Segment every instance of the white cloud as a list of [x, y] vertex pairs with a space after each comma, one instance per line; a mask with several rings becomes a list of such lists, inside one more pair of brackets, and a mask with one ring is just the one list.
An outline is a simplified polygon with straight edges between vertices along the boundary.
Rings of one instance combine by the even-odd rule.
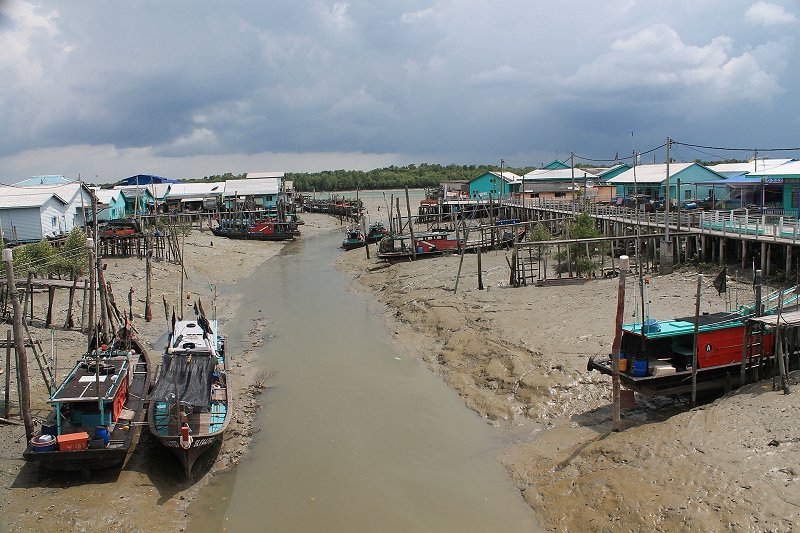
[[343, 31], [351, 28], [355, 25], [348, 12], [350, 6], [348, 2], [335, 2], [329, 6], [323, 4], [321, 8], [323, 16], [329, 26], [339, 31]]
[[717, 36], [704, 46], [697, 46], [686, 43], [676, 31], [667, 25], [659, 24], [640, 30], [629, 38], [616, 40], [608, 51], [589, 63], [580, 66], [575, 74], [564, 79], [564, 83], [574, 91], [584, 88], [588, 91], [599, 90], [605, 92], [634, 91], [638, 88], [663, 89], [669, 98], [687, 102], [721, 104], [725, 102], [746, 100], [762, 102], [783, 92], [778, 80], [779, 70], [767, 71], [750, 51], [735, 55], [733, 38], [726, 36]]
[[797, 21], [797, 17], [792, 13], [785, 10], [783, 6], [776, 4], [760, 0], [749, 7], [745, 14], [745, 19], [750, 23], [768, 26], [773, 26], [793, 23]]
[[426, 8], [426, 9], [409, 12], [406, 12], [401, 15], [400, 22], [407, 24], [415, 24], [430, 18], [434, 17], [435, 11], [431, 8]]

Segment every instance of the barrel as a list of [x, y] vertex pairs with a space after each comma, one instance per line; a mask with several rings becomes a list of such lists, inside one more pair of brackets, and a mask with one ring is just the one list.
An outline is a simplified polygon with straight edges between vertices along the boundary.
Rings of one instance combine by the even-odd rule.
[[102, 438], [105, 447], [107, 446], [110, 440], [110, 436], [107, 427], [103, 425], [96, 427], [95, 432], [95, 438]]
[[32, 438], [30, 442], [31, 444], [31, 449], [36, 452], [47, 452], [56, 450], [57, 440], [53, 436], [49, 435], [44, 435], [38, 436]]
[[633, 375], [636, 377], [642, 377], [647, 376], [648, 370], [648, 362], [645, 358], [645, 360], [633, 360]]

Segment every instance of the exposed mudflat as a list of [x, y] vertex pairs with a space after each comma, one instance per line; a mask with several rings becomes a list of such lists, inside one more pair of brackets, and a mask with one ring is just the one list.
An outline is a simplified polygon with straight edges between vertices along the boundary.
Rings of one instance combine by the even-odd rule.
[[[254, 346], [235, 354], [230, 374], [236, 395], [236, 412], [220, 449], [204, 456], [194, 469], [195, 479], [186, 481], [179, 462], [151, 438], [146, 428], [140, 434], [139, 442], [123, 467], [94, 473], [89, 481], [74, 473], [51, 473], [24, 462], [25, 435], [22, 426], [0, 425], [0, 439], [4, 444], [0, 450], [0, 502], [4, 508], [0, 520], [0, 530], [53, 532], [72, 531], [175, 531], [184, 529], [189, 506], [212, 476], [239, 462], [256, 430], [252, 423], [259, 404], [257, 397], [260, 391], [253, 383], [259, 377], [250, 370]], [[188, 277], [184, 289], [192, 294], [192, 302], [200, 296], [207, 312], [211, 314], [212, 286], [217, 286], [217, 315], [224, 333], [226, 323], [232, 320], [249, 320], [253, 339], [268, 325], [268, 314], [244, 317], [237, 316], [239, 295], [235, 285], [285, 246], [279, 242], [233, 241], [195, 230], [185, 240], [185, 260]], [[127, 291], [134, 287], [133, 312], [137, 335], [149, 349], [153, 363], [158, 364], [168, 326], [164, 314], [162, 294], [171, 305], [179, 306], [180, 266], [164, 262], [153, 262], [153, 322], [144, 322], [145, 278], [145, 261], [134, 258], [107, 258], [106, 278], [112, 283], [118, 305], [124, 301], [127, 310]], [[86, 347], [85, 335], [56, 327], [55, 334], [59, 375], [63, 378]], [[46, 391], [34, 359], [29, 352], [33, 414], [40, 420], [47, 416]], [[51, 331], [44, 328], [47, 299], [46, 293], [36, 295], [32, 333], [50, 353]], [[338, 226], [338, 221], [324, 215], [305, 214], [302, 232], [308, 234]], [[63, 321], [67, 304], [67, 290], [58, 290], [55, 301], [56, 325]], [[16, 386], [12, 384], [12, 416], [17, 413]], [[75, 313], [79, 321], [81, 295], [77, 291]]]
[[[623, 411], [624, 432], [611, 433], [610, 378], [586, 371], [587, 357], [610, 353], [618, 280], [596, 279], [579, 286], [510, 288], [506, 251], [483, 253], [484, 290], [477, 290], [477, 257], [466, 254], [458, 294], [453, 292], [460, 258], [452, 256], [389, 264], [366, 259], [362, 249], [345, 253], [337, 265], [353, 276], [357, 289], [369, 291], [387, 306], [387, 324], [401, 349], [423, 360], [463, 397], [464, 403], [507, 434], [508, 446], [499, 458], [545, 527], [560, 531], [792, 531], [800, 521], [800, 432], [798, 375], [793, 375], [794, 393], [772, 392], [771, 381], [752, 385], [690, 411], [686, 398], [647, 400], [637, 396], [637, 408]], [[648, 298], [651, 317], [672, 318], [694, 314], [695, 270], [685, 268], [667, 276], [649, 276]], [[702, 311], [724, 311], [726, 304], [707, 280], [702, 299]], [[732, 282], [728, 306], [752, 302], [750, 286]], [[626, 323], [632, 321], [636, 280], [629, 277]]]

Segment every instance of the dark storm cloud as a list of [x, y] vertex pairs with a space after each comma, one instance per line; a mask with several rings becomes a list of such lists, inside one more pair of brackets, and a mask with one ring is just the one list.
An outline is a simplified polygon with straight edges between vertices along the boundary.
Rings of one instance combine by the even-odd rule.
[[[7, 23], [0, 26], [0, 75], [9, 82], [0, 87], [0, 119], [7, 129], [0, 141], [0, 154], [10, 157], [22, 151], [77, 145], [109, 145], [122, 149], [144, 148], [152, 155], [176, 158], [209, 154], [280, 152], [351, 152], [417, 154], [445, 161], [469, 156], [475, 161], [496, 159], [500, 155], [574, 151], [586, 154], [608, 154], [629, 149], [631, 129], [639, 148], [662, 143], [666, 134], [722, 144], [777, 142], [790, 136], [800, 115], [791, 95], [797, 93], [797, 5], [788, 2], [742, 1], [675, 2], [666, 7], [630, 0], [588, 2], [390, 1], [211, 2], [33, 3], [18, 1], [1, 4]], [[737, 120], [751, 127], [718, 127]]]

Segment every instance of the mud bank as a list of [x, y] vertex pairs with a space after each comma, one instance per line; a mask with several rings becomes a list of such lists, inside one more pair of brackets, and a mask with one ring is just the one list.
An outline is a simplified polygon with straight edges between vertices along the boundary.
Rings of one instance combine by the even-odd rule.
[[[252, 345], [233, 355], [233, 367], [229, 375], [236, 390], [237, 409], [218, 454], [204, 457], [205, 462], [196, 466], [194, 480], [184, 481], [180, 465], [150, 437], [145, 427], [139, 442], [123, 467], [94, 473], [89, 481], [74, 473], [50, 473], [21, 460], [25, 444], [24, 427], [0, 425], [0, 439], [5, 444], [0, 451], [0, 498], [4, 511], [0, 520], [0, 530], [17, 531], [120, 531], [183, 530], [186, 522], [186, 510], [213, 476], [237, 463], [248, 448], [254, 431], [253, 420], [259, 405], [255, 374], [248, 369], [258, 345]], [[214, 237], [208, 232], [193, 231], [185, 240], [186, 275], [185, 290], [202, 299], [210, 313], [214, 285], [217, 289], [217, 316], [225, 333], [225, 324], [233, 320], [249, 320], [252, 339], [269, 326], [269, 315], [241, 317], [237, 315], [238, 303], [237, 283], [248, 276], [284, 247], [280, 242], [237, 241]], [[158, 363], [168, 327], [164, 316], [162, 294], [170, 306], [179, 304], [180, 266], [164, 262], [153, 262], [153, 322], [144, 322], [145, 274], [144, 261], [134, 258], [107, 258], [106, 276], [113, 286], [118, 300], [133, 286], [133, 314], [137, 335], [149, 350], [154, 365]], [[63, 377], [85, 348], [85, 337], [78, 332], [55, 328], [59, 375]], [[35, 362], [30, 360], [33, 415], [41, 421], [47, 414], [46, 391]], [[43, 328], [47, 296], [36, 295], [32, 333], [50, 352], [51, 330]], [[323, 215], [305, 214], [302, 233], [308, 235], [338, 226], [338, 222]], [[55, 317], [65, 317], [67, 296], [58, 292], [55, 303]], [[12, 391], [12, 414], [17, 412], [14, 385]]]
[[[690, 411], [685, 399], [637, 400], [637, 408], [623, 411], [624, 432], [611, 434], [610, 378], [586, 371], [587, 356], [608, 354], [612, 340], [617, 281], [601, 279], [574, 286], [510, 288], [506, 251], [483, 254], [484, 290], [477, 290], [477, 256], [466, 255], [458, 293], [453, 292], [459, 258], [454, 256], [391, 264], [366, 259], [363, 249], [345, 253], [336, 265], [354, 278], [356, 287], [375, 295], [387, 308], [386, 322], [402, 350], [425, 361], [447, 384], [458, 391], [466, 404], [489, 422], [507, 439], [508, 446], [499, 458], [545, 527], [560, 531], [696, 530], [701, 531], [791, 531], [800, 518], [800, 421], [793, 415], [800, 406], [800, 394], [773, 393], [770, 382], [753, 385]], [[650, 316], [671, 318], [693, 314], [696, 272], [688, 269], [649, 279]], [[732, 305], [753, 301], [749, 286], [733, 283], [729, 294], [720, 296], [709, 285], [703, 292], [702, 311], [716, 311]], [[625, 321], [631, 321], [631, 310], [637, 307], [630, 285]]]

